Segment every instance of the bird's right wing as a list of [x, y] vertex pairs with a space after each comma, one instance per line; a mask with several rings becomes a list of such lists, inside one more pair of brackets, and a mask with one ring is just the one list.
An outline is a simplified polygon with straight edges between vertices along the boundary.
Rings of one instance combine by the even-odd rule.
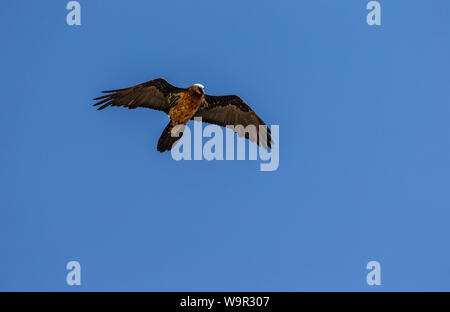
[[[239, 136], [244, 137], [252, 141], [265, 148], [269, 147], [270, 149], [273, 142], [271, 135], [271, 131], [260, 117], [239, 97], [235, 95], [217, 96], [205, 95], [205, 99], [194, 117], [202, 117], [202, 121], [205, 122], [225, 127], [233, 126], [233, 129]], [[246, 132], [247, 126], [254, 126], [254, 132]]]
[[162, 78], [158, 78], [138, 85], [127, 88], [107, 91], [102, 91], [109, 94], [99, 97], [93, 99], [98, 102], [93, 105], [96, 106], [102, 105], [97, 110], [101, 110], [109, 106], [122, 106], [131, 109], [139, 107], [144, 107], [162, 111], [168, 113], [173, 104], [186, 89], [175, 87]]

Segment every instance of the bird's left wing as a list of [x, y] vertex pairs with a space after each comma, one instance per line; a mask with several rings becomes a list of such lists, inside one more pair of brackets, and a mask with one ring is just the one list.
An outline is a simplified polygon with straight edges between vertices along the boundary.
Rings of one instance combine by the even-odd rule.
[[109, 106], [122, 106], [131, 109], [139, 107], [144, 107], [159, 110], [168, 113], [171, 106], [178, 97], [178, 94], [185, 91], [186, 89], [175, 87], [162, 78], [158, 78], [138, 85], [123, 89], [111, 90], [102, 92], [109, 94], [93, 99], [100, 102], [95, 103], [94, 106], [102, 105], [97, 110], [101, 110]]
[[[233, 130], [240, 136], [244, 136], [251, 141], [255, 142], [265, 148], [271, 148], [271, 143], [273, 143], [271, 136], [271, 132], [262, 119], [239, 97], [235, 95], [221, 96], [215, 96], [205, 95], [205, 99], [194, 117], [202, 117], [202, 121], [205, 122], [222, 126], [233, 126]], [[246, 132], [251, 124], [255, 127], [256, 132]]]

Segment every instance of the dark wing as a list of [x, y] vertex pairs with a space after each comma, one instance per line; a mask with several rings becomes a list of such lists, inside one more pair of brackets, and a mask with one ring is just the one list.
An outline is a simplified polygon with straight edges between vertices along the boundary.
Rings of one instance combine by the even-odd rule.
[[99, 97], [93, 99], [100, 102], [95, 103], [94, 106], [102, 105], [97, 110], [101, 110], [109, 106], [122, 106], [131, 109], [139, 107], [144, 107], [163, 111], [167, 113], [169, 112], [170, 108], [180, 96], [178, 94], [185, 91], [186, 89], [175, 87], [162, 78], [158, 78], [138, 85], [127, 88], [107, 91], [102, 91], [109, 94]]
[[[255, 142], [265, 148], [271, 148], [271, 143], [273, 143], [271, 136], [271, 132], [262, 119], [239, 97], [235, 95], [221, 96], [215, 96], [205, 95], [205, 99], [194, 117], [202, 117], [202, 121], [205, 122], [222, 126], [233, 126], [233, 130], [240, 136], [244, 136], [251, 141]], [[250, 132], [245, 130], [250, 125], [254, 125], [255, 131]], [[260, 128], [260, 126], [265, 126]]]

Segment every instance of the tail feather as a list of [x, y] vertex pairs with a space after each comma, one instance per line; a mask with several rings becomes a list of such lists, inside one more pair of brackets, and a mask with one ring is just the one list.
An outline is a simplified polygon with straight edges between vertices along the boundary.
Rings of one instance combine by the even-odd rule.
[[[164, 130], [161, 135], [158, 141], [157, 148], [158, 151], [162, 153], [166, 151], [167, 151], [171, 150], [175, 143], [180, 139], [183, 134], [183, 132], [178, 131], [178, 136], [172, 136], [172, 128], [176, 132], [175, 130], [179, 130], [173, 128], [179, 126], [173, 126], [169, 121], [169, 123]], [[184, 131], [184, 128], [180, 129]]]

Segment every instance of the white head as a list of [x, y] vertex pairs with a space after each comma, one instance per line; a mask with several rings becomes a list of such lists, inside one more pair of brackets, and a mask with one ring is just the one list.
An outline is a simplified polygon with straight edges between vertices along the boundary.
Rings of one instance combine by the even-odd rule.
[[197, 83], [191, 86], [193, 87], [190, 88], [194, 88], [195, 91], [198, 92], [199, 95], [203, 95], [204, 93], [204, 86], [201, 84]]

